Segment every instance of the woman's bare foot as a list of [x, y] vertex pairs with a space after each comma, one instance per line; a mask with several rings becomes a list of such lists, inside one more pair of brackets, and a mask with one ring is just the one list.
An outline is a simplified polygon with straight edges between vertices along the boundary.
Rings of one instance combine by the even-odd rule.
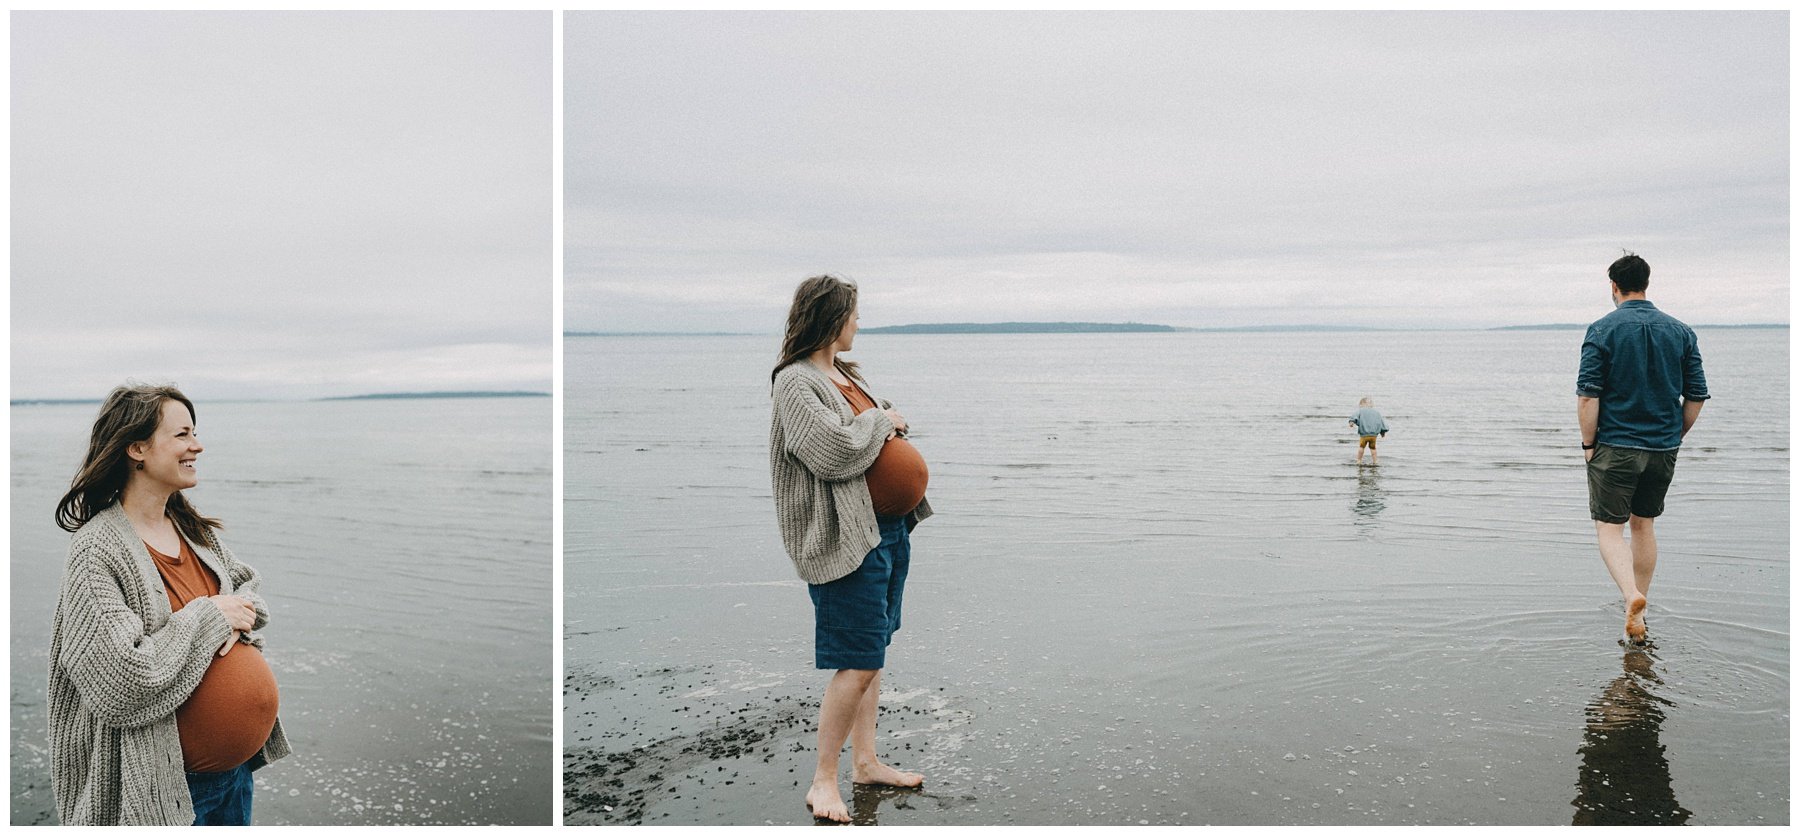
[[1647, 607], [1647, 599], [1641, 595], [1637, 595], [1627, 605], [1627, 615], [1625, 629], [1627, 638], [1634, 643], [1641, 644], [1645, 642], [1647, 631], [1643, 616], [1644, 612]]
[[834, 778], [829, 782], [815, 781], [806, 795], [806, 805], [816, 819], [825, 819], [845, 823], [850, 822], [851, 818]]
[[859, 765], [853, 768], [853, 782], [859, 784], [891, 786], [908, 788], [922, 786], [925, 777], [920, 773], [899, 771], [887, 765], [877, 762], [867, 767]]

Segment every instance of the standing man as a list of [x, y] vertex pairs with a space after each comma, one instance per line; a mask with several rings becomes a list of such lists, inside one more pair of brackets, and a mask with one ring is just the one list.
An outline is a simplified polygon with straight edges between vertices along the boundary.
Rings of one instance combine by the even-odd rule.
[[[1645, 643], [1647, 594], [1658, 557], [1653, 521], [1661, 514], [1682, 438], [1693, 426], [1708, 395], [1696, 335], [1690, 327], [1658, 310], [1645, 296], [1651, 268], [1640, 256], [1628, 253], [1610, 266], [1611, 295], [1617, 309], [1589, 326], [1582, 347], [1577, 386], [1579, 424], [1586, 464], [1591, 516], [1595, 523], [1601, 557], [1622, 595], [1626, 610], [1625, 639], [1632, 644]], [[1629, 523], [1629, 544], [1624, 535]]]

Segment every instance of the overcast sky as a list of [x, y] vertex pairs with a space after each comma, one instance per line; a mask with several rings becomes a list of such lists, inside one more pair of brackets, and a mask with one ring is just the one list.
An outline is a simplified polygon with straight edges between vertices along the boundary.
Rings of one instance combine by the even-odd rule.
[[99, 397], [126, 378], [177, 382], [194, 398], [301, 397], [418, 390], [551, 389], [553, 348], [552, 27], [549, 13], [15, 13], [11, 16], [12, 152], [12, 397]]
[[629, 14], [566, 13], [565, 327], [572, 330], [779, 332], [795, 283], [819, 271], [849, 275], [862, 285], [861, 324], [1019, 320], [1131, 320], [1191, 326], [1295, 324], [1449, 327], [1589, 321], [1610, 310], [1604, 268], [1629, 247], [1653, 264], [1651, 299], [1691, 323], [1786, 322], [1789, 307], [1788, 14], [1189, 14], [1067, 15]]

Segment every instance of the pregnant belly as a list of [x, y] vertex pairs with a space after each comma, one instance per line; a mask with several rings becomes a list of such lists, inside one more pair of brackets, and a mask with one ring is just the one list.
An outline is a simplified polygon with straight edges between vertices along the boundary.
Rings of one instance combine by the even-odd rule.
[[252, 758], [266, 742], [274, 726], [278, 703], [277, 687], [272, 671], [258, 648], [239, 642], [224, 658], [216, 656], [189, 699], [175, 712], [185, 768], [189, 772], [215, 772], [233, 769]]
[[887, 441], [877, 459], [865, 474], [875, 513], [887, 516], [900, 516], [911, 512], [925, 496], [928, 474], [924, 459], [906, 439], [896, 437]]

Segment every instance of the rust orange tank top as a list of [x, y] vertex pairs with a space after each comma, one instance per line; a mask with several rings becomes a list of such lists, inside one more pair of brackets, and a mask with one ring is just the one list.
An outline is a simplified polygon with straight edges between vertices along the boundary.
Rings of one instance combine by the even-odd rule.
[[[202, 680], [175, 714], [186, 772], [217, 772], [233, 769], [252, 758], [266, 742], [276, 720], [278, 693], [274, 675], [259, 650], [247, 644], [237, 643], [225, 657], [214, 656]], [[171, 558], [145, 543], [163, 580], [171, 609], [178, 611], [193, 599], [220, 594], [219, 582], [213, 572], [200, 561], [184, 537], [179, 555]]]
[[[865, 474], [875, 513], [886, 516], [900, 516], [910, 513], [924, 497], [929, 475], [925, 462], [914, 446], [907, 440], [897, 436], [886, 441], [880, 454]], [[850, 405], [853, 413], [857, 414], [877, 407], [872, 399], [854, 384], [847, 386], [833, 381]]]

